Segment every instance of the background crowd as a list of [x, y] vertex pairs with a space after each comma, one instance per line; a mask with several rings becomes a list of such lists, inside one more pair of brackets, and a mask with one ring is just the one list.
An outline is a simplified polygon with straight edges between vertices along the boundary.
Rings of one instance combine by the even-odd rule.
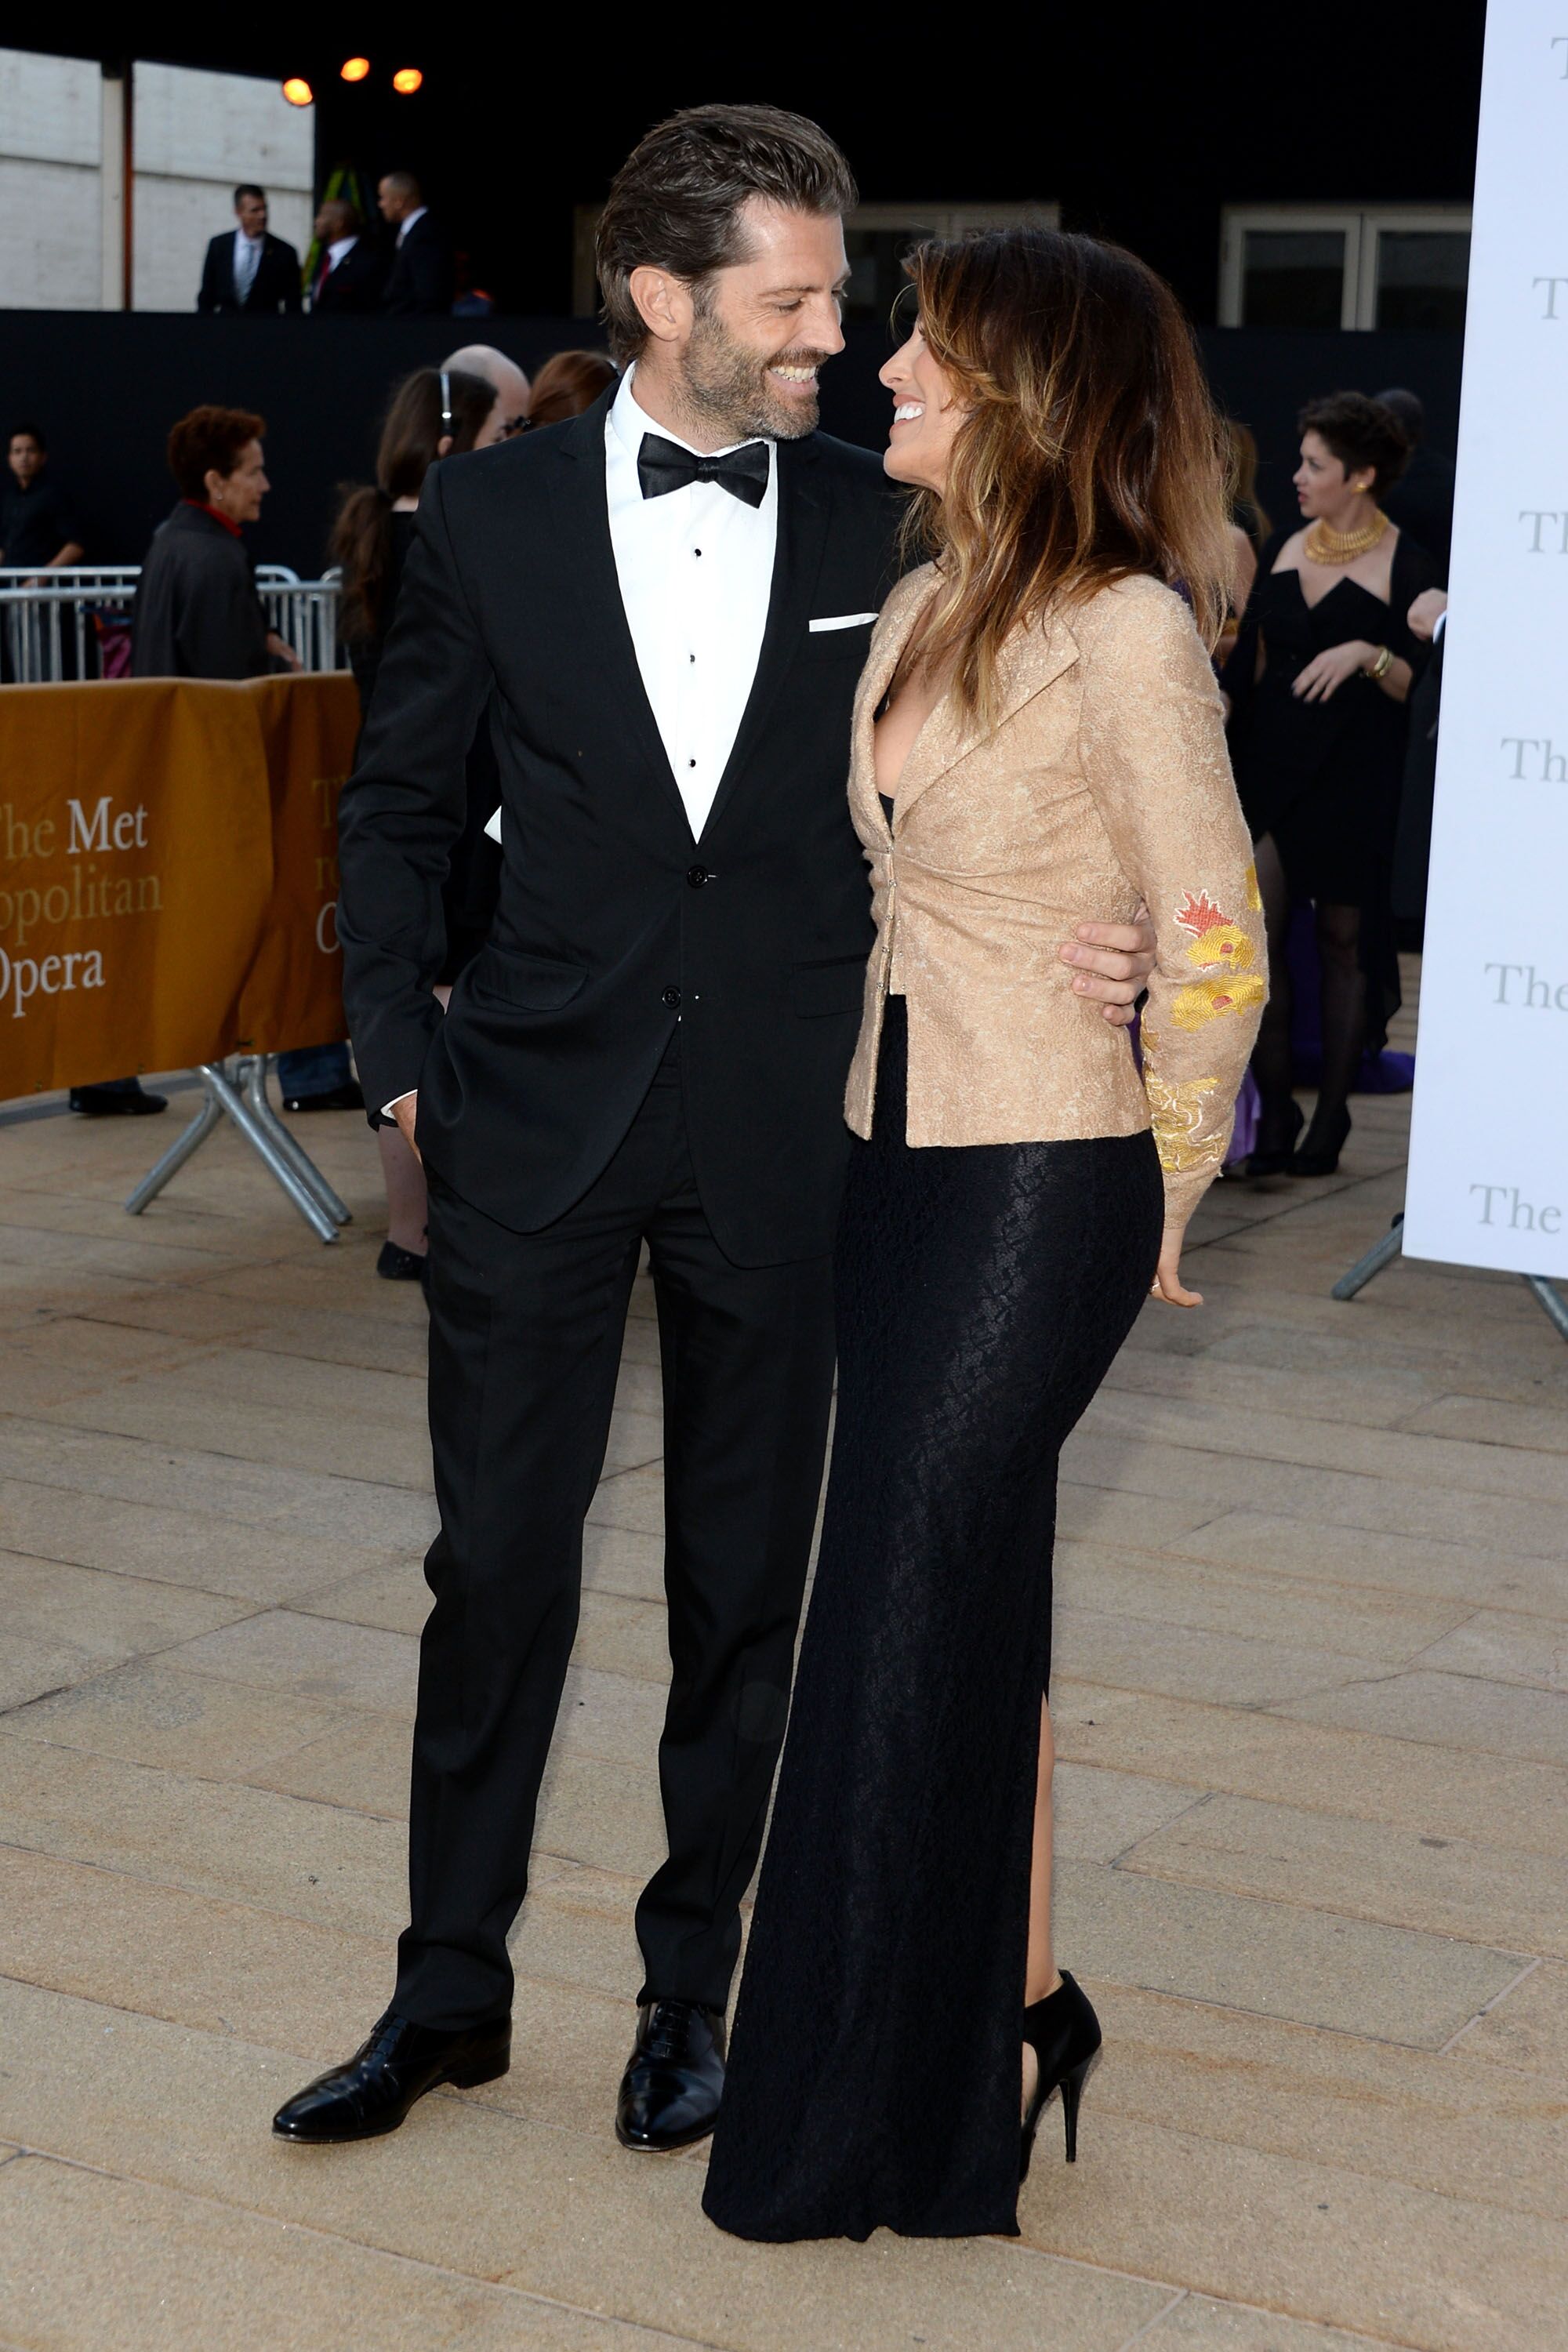
[[324, 198], [314, 217], [312, 244], [303, 266], [294, 247], [269, 231], [267, 191], [256, 184], [241, 184], [234, 193], [235, 227], [213, 236], [206, 251], [195, 308], [202, 313], [273, 316], [308, 312], [331, 315], [380, 313], [399, 316], [481, 313], [492, 307], [486, 297], [470, 293], [458, 303], [456, 257], [438, 221], [425, 203], [419, 183], [412, 173], [397, 169], [382, 176], [376, 191], [377, 227], [366, 223], [355, 200], [335, 194]]

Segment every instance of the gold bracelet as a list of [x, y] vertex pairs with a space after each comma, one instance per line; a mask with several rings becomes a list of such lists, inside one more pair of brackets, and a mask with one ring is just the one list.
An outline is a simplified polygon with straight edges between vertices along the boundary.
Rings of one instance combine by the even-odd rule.
[[1363, 669], [1363, 674], [1373, 682], [1379, 682], [1385, 677], [1393, 663], [1394, 656], [1391, 649], [1385, 646], [1378, 649], [1373, 662]]

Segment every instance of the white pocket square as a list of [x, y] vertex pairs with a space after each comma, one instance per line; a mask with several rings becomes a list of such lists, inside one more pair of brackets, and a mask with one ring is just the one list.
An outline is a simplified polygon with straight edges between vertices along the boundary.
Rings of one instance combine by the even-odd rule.
[[809, 634], [841, 630], [873, 623], [879, 617], [875, 611], [810, 619], [808, 625]]

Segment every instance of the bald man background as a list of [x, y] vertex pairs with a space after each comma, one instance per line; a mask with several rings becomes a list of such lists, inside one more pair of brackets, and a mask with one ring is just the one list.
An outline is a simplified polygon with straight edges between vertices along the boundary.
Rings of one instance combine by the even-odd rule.
[[522, 368], [497, 348], [483, 344], [469, 344], [451, 352], [438, 364], [448, 371], [461, 371], [482, 377], [496, 386], [509, 433], [528, 417], [531, 397], [530, 381]]

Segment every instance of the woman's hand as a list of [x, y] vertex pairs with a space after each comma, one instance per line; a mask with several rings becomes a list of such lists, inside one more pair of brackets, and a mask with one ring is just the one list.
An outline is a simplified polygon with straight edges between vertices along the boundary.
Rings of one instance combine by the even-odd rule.
[[1377, 649], [1367, 641], [1352, 640], [1326, 649], [1302, 668], [1293, 684], [1291, 691], [1298, 698], [1311, 701], [1326, 700], [1346, 681], [1366, 668], [1377, 657]]
[[1185, 1227], [1184, 1223], [1168, 1223], [1164, 1226], [1155, 1276], [1150, 1296], [1187, 1309], [1204, 1304], [1202, 1294], [1184, 1288], [1181, 1279], [1180, 1262]]

